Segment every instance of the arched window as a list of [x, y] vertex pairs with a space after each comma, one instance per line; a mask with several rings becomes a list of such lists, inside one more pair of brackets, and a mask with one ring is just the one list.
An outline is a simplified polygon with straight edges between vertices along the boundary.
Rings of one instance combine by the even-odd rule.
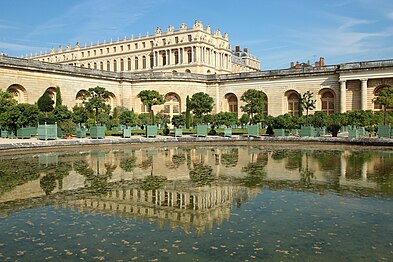
[[26, 89], [22, 86], [17, 84], [13, 84], [7, 88], [7, 91], [11, 93], [18, 104], [21, 103], [27, 103], [27, 94]]
[[164, 67], [167, 63], [166, 58], [167, 58], [165, 50], [162, 54], [162, 63]]
[[168, 114], [171, 116], [180, 114], [181, 110], [180, 105], [180, 97], [175, 93], [168, 93], [165, 97], [164, 109], [164, 113]]
[[[380, 85], [382, 86], [378, 86], [375, 90], [374, 93], [373, 102], [379, 95], [380, 91], [386, 88], [392, 88], [391, 86], [387, 85]], [[379, 104], [374, 102], [374, 107], [373, 105], [374, 111], [383, 111], [384, 109], [383, 105]], [[388, 107], [387, 106], [386, 111], [393, 111], [393, 109], [392, 107]]]
[[146, 69], [147, 68], [146, 57], [147, 56], [143, 56], [142, 61], [142, 65], [143, 69]]
[[154, 56], [152, 55], [149, 56], [150, 60], [150, 68], [152, 69], [154, 65]]
[[139, 64], [138, 57], [135, 57], [135, 70], [138, 70], [139, 67], [138, 66]]
[[330, 91], [326, 91], [322, 94], [321, 98], [321, 102], [322, 108], [321, 106], [321, 111], [325, 112], [329, 115], [334, 113], [335, 111], [335, 101], [334, 94]]
[[175, 64], [179, 64], [179, 55], [178, 51], [175, 51], [174, 54], [174, 58], [175, 62], [174, 60]]
[[84, 95], [88, 92], [85, 90], [81, 90], [79, 91], [78, 92], [75, 97], [77, 107], [78, 106], [83, 106]]
[[110, 71], [110, 61], [108, 59], [107, 64], [107, 71]]
[[127, 59], [128, 67], [128, 71], [131, 71], [131, 58], [129, 58]]
[[289, 94], [288, 99], [288, 113], [292, 115], [293, 116], [297, 116], [299, 113], [299, 94], [295, 92], [293, 92]]
[[191, 70], [190, 69], [186, 69], [185, 72], [186, 73], [191, 73]]
[[97, 69], [97, 64], [98, 63], [94, 62], [94, 69]]
[[232, 112], [236, 113], [237, 116], [238, 112], [238, 100], [236, 95], [232, 93], [225, 95], [225, 99], [227, 100], [227, 110], [228, 112]]
[[102, 60], [100, 63], [100, 70], [104, 70], [104, 66]]
[[187, 50], [188, 63], [192, 63], [192, 50], [190, 49]]
[[122, 71], [123, 73], [124, 69], [124, 61], [122, 58], [120, 61], [120, 71]]
[[117, 70], [117, 62], [115, 59], [113, 62], [113, 71], [116, 72]]

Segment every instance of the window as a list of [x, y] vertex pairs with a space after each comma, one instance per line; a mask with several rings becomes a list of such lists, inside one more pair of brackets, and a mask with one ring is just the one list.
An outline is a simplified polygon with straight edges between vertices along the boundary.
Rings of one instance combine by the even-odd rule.
[[116, 47], [113, 47], [113, 52], [116, 53]]
[[105, 53], [109, 54], [109, 48], [106, 49], [107, 52]]
[[192, 35], [188, 35], [188, 41], [191, 42], [192, 40]]
[[138, 43], [135, 43], [135, 48], [137, 51], [138, 47]]
[[167, 62], [166, 59], [167, 57], [165, 51], [162, 53], [162, 63], [164, 67], [167, 63], [165, 62]]
[[190, 49], [187, 50], [188, 63], [192, 63], [192, 50]]
[[143, 56], [142, 65], [143, 69], [146, 69], [147, 68], [146, 63], [146, 56]]
[[82, 59], [84, 56], [84, 52], [81, 52]]
[[107, 71], [110, 71], [110, 61], [107, 61]]
[[131, 47], [129, 43], [127, 46], [128, 51], [132, 50], [131, 49]]
[[124, 61], [122, 58], [120, 61], [120, 71], [124, 71]]
[[95, 50], [93, 52], [95, 57], [97, 55], [97, 51]]
[[100, 54], [103, 55], [103, 49], [100, 49]]
[[146, 46], [145, 42], [142, 42], [142, 47], [145, 48], [146, 48]]
[[175, 93], [168, 93], [165, 97], [164, 109], [164, 113], [171, 115], [175, 115], [180, 113], [180, 100], [179, 96]]
[[128, 67], [128, 71], [132, 70], [131, 69], [131, 58], [129, 58], [127, 59]]
[[120, 51], [123, 52], [123, 45], [120, 46]]
[[175, 43], [177, 44], [179, 41], [178, 37], [175, 37]]
[[299, 112], [299, 95], [297, 93], [293, 92], [288, 97], [288, 113], [292, 115], [293, 116], [297, 116]]
[[139, 60], [138, 62], [138, 57], [135, 57], [135, 70], [138, 70], [139, 66], [138, 68]]
[[179, 63], [179, 55], [178, 51], [175, 51], [174, 54], [174, 58], [175, 62], [174, 60], [175, 64], [177, 64]]
[[100, 70], [104, 70], [103, 66], [103, 62], [101, 60], [100, 65]]
[[116, 72], [117, 70], [117, 62], [115, 59], [113, 62], [113, 71]]
[[87, 54], [88, 57], [90, 57], [90, 51], [88, 51]]
[[322, 111], [327, 113], [328, 115], [333, 114], [335, 110], [335, 106], [334, 97], [333, 93], [329, 91], [327, 91], [322, 94], [321, 99], [322, 108], [321, 109]]
[[227, 101], [228, 105], [228, 110], [229, 112], [233, 112], [237, 114], [238, 114], [238, 100], [235, 94], [227, 94], [225, 97]]
[[152, 49], [154, 45], [153, 41], [150, 41], [150, 46]]

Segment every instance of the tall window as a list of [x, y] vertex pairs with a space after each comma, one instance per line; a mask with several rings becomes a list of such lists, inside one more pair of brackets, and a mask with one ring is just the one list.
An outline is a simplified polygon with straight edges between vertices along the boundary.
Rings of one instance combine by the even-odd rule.
[[122, 58], [120, 61], [120, 71], [124, 71], [124, 61]]
[[164, 111], [164, 113], [171, 115], [176, 115], [180, 113], [181, 112], [180, 105], [180, 99], [178, 95], [174, 93], [170, 93], [165, 96]]
[[166, 64], [166, 53], [165, 50], [162, 54], [162, 63], [164, 67]]
[[132, 70], [131, 69], [131, 58], [129, 58], [127, 59], [128, 67], [128, 71]]
[[174, 60], [175, 64], [179, 64], [179, 55], [178, 51], [175, 51], [174, 54], [174, 58], [175, 62]]
[[335, 105], [334, 96], [332, 92], [328, 91], [327, 91], [323, 93], [321, 97], [322, 111], [327, 113], [329, 115], [334, 113], [335, 109]]
[[298, 115], [299, 113], [299, 95], [297, 93], [293, 92], [288, 97], [288, 113], [294, 116]]
[[135, 70], [138, 70], [139, 67], [138, 66], [139, 64], [138, 57], [135, 57]]
[[110, 61], [108, 59], [107, 64], [107, 71], [110, 71]]
[[238, 114], [238, 100], [236, 96], [237, 95], [232, 94], [228, 94], [224, 97], [227, 99], [228, 106], [228, 110], [229, 112], [233, 112], [237, 114]]
[[115, 59], [113, 62], [113, 71], [116, 72], [117, 70], [117, 62]]
[[101, 60], [100, 65], [100, 70], [104, 70], [103, 62]]
[[189, 49], [187, 50], [188, 62], [189, 63], [193, 62], [192, 61], [192, 51], [193, 50]]
[[146, 56], [143, 56], [142, 61], [142, 65], [143, 69], [146, 69], [147, 65], [146, 67]]

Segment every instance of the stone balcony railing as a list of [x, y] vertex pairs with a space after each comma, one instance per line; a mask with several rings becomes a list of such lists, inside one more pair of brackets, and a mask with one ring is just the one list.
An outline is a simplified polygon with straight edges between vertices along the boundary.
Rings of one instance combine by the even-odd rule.
[[64, 74], [94, 78], [102, 78], [117, 81], [139, 81], [158, 80], [163, 81], [167, 80], [203, 82], [216, 82], [236, 80], [246, 79], [269, 78], [279, 78], [306, 75], [319, 75], [334, 74], [348, 71], [369, 69], [388, 68], [393, 67], [393, 59], [389, 60], [369, 61], [319, 67], [307, 67], [299, 69], [288, 69], [268, 70], [256, 72], [248, 72], [229, 74], [211, 74], [207, 75], [190, 73], [154, 72], [135, 73], [129, 72], [114, 72], [102, 70], [76, 67], [76, 66], [58, 64], [5, 56], [0, 56], [0, 67], [21, 68], [46, 72]]

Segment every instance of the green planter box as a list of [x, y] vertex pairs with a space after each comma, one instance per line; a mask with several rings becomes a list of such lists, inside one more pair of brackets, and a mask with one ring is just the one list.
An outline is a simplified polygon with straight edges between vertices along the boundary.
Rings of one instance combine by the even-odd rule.
[[57, 124], [51, 125], [45, 124], [43, 125], [38, 125], [37, 132], [37, 138], [40, 140], [53, 140], [57, 139]]
[[326, 135], [326, 128], [315, 128], [316, 136], [322, 136]]
[[86, 138], [87, 134], [86, 136], [86, 131], [88, 131], [84, 128], [77, 128], [76, 132], [77, 138]]
[[123, 129], [123, 138], [130, 138], [131, 136], [131, 128], [127, 128]]
[[299, 134], [299, 130], [297, 129], [292, 129], [289, 134], [289, 135], [298, 136]]
[[391, 129], [390, 125], [380, 125], [379, 124], [377, 133], [378, 137], [381, 137], [390, 138], [391, 134]]
[[8, 138], [8, 131], [6, 130], [1, 130], [1, 138]]
[[348, 137], [351, 138], [359, 138], [359, 134], [358, 129], [349, 129], [348, 132]]
[[274, 136], [279, 137], [285, 136], [285, 129], [276, 129], [272, 130], [274, 131]]
[[57, 137], [60, 138], [65, 138], [66, 134], [65, 136], [65, 133], [61, 128], [57, 127]]
[[247, 128], [247, 135], [250, 136], [259, 136], [259, 126], [257, 125], [248, 125]]
[[206, 137], [208, 132], [208, 126], [206, 125], [197, 125], [196, 130], [196, 136], [199, 137]]
[[182, 128], [176, 128], [174, 129], [175, 135], [175, 137], [181, 137], [183, 132], [182, 133]]
[[93, 126], [91, 127], [90, 128], [90, 137], [93, 139], [100, 139], [105, 138], [105, 134], [106, 128], [105, 126]]
[[314, 137], [316, 136], [316, 132], [314, 127], [310, 126], [302, 126], [299, 133], [301, 137], [306, 137], [306, 136], [310, 137]]
[[368, 133], [366, 132], [364, 127], [361, 127], [357, 128], [357, 129], [359, 136], [364, 136]]
[[158, 130], [157, 126], [153, 125], [147, 125], [146, 128], [146, 137], [156, 137], [158, 132]]
[[31, 138], [32, 134], [32, 131], [30, 127], [24, 127], [26, 128], [21, 128], [17, 129], [17, 138], [20, 139], [27, 139]]
[[232, 135], [232, 128], [224, 128], [224, 137], [231, 137]]

